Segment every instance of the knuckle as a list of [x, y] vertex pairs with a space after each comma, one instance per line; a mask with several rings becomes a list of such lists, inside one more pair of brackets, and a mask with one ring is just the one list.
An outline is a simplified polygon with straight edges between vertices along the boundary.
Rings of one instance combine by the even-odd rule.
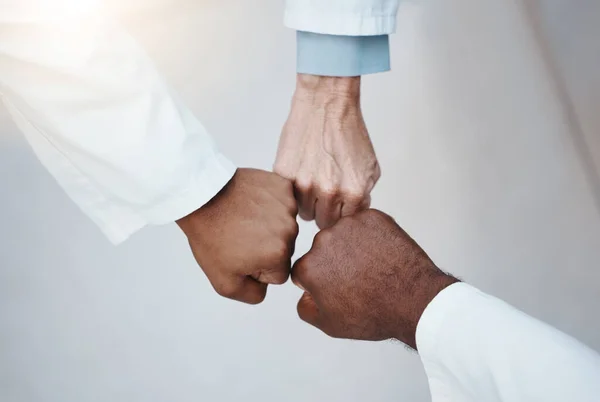
[[385, 213], [379, 210], [375, 209], [369, 209], [364, 211], [363, 211], [359, 214], [361, 214], [364, 221], [371, 222], [378, 222], [376, 223], [385, 222], [392, 222], [394, 221], [392, 217]]
[[327, 228], [329, 225], [328, 226], [329, 221], [327, 219], [319, 217], [317, 213], [317, 215], [315, 219], [315, 221], [318, 228], [322, 230]]
[[290, 158], [285, 155], [278, 154], [278, 155], [273, 165], [273, 172], [281, 176], [286, 179], [290, 180], [294, 180], [295, 176], [297, 172], [297, 165], [295, 160]]
[[291, 169], [288, 167], [286, 162], [282, 159], [278, 158], [274, 164], [273, 167], [273, 171], [281, 176], [289, 178], [290, 174], [291, 175]]
[[341, 193], [341, 190], [339, 186], [333, 183], [327, 182], [325, 183], [320, 183], [318, 186], [318, 190], [321, 197], [322, 198], [332, 198], [336, 196]]
[[383, 219], [388, 220], [392, 218], [387, 214], [377, 209], [371, 209], [364, 212], [366, 213], [366, 214], [373, 217], [377, 219]]
[[293, 197], [291, 197], [288, 202], [287, 208], [288, 206], [288, 212], [290, 213], [291, 217], [295, 223], [295, 217], [297, 216], [299, 208], [296, 199]]
[[303, 174], [299, 174], [296, 178], [295, 182], [295, 186], [298, 191], [303, 192], [309, 192], [313, 187], [313, 181], [311, 176]]
[[376, 184], [381, 177], [382, 172], [379, 163], [377, 163], [375, 169], [375, 171], [373, 175], [373, 179], [375, 182]]
[[297, 306], [297, 310], [300, 318], [307, 322], [314, 321], [316, 310], [315, 312], [314, 306], [314, 302], [312, 297], [309, 293], [305, 292], [298, 301]]
[[344, 197], [351, 200], [362, 200], [366, 196], [366, 192], [367, 184], [365, 183], [349, 183], [343, 186], [342, 186], [340, 190]]
[[364, 218], [375, 218], [380, 217], [381, 213], [382, 215], [381, 211], [374, 209], [370, 209], [362, 211], [357, 215]]
[[259, 304], [263, 302], [265, 300], [266, 296], [266, 292], [262, 292], [257, 299], [253, 302], [250, 304]]
[[356, 221], [360, 221], [360, 211], [359, 213], [351, 215], [342, 216], [335, 226], [331, 229], [334, 230], [339, 230], [344, 231], [349, 230], [347, 229], [358, 222]]
[[331, 229], [323, 229], [315, 235], [314, 241], [314, 245], [317, 246], [326, 246], [330, 243], [332, 242], [334, 236]]
[[368, 210], [370, 207], [372, 200], [370, 195], [368, 195], [363, 201], [361, 205], [361, 210]]
[[283, 228], [286, 230], [292, 230], [295, 226], [294, 222], [296, 222], [297, 213], [298, 209], [298, 203], [294, 197], [290, 197], [283, 203], [284, 209], [281, 213], [281, 218], [283, 218]]
[[261, 303], [265, 300], [266, 296], [266, 288], [263, 289], [265, 290], [261, 290], [252, 295], [252, 299], [251, 297], [247, 302], [247, 304], [256, 305]]
[[220, 296], [231, 299], [235, 297], [238, 291], [238, 287], [234, 284], [230, 282], [219, 282], [214, 284], [213, 285], [213, 286], [215, 290]]
[[356, 203], [357, 204], [361, 202], [366, 196], [366, 195], [365, 191], [358, 189], [353, 189], [355, 188], [351, 189], [346, 189], [342, 191], [342, 194], [344, 198], [345, 199], [352, 203]]
[[314, 219], [315, 218], [315, 214], [311, 206], [304, 204], [300, 204], [302, 205], [299, 205], [299, 217], [305, 221], [310, 221]]
[[340, 336], [340, 334], [328, 325], [326, 325], [320, 328], [323, 333], [332, 338], [339, 339], [344, 337], [342, 336]]
[[309, 321], [307, 312], [302, 300], [297, 304], [297, 313], [299, 318], [303, 321], [307, 322]]
[[338, 222], [332, 229], [334, 229], [343, 233], [346, 233], [353, 230], [357, 227], [363, 226], [368, 219], [365, 214], [369, 211], [367, 210], [363, 210], [359, 211], [356, 211], [352, 214], [343, 216]]
[[285, 193], [293, 198], [294, 185], [290, 178], [286, 176], [282, 176], [280, 181], [282, 189]]
[[281, 212], [282, 215], [290, 215], [291, 219], [296, 217], [298, 210], [298, 205], [296, 199], [294, 195], [294, 186], [292, 182], [286, 179], [284, 180], [282, 187], [282, 191], [278, 195], [278, 199], [282, 206], [283, 206], [283, 210]]
[[273, 275], [273, 280], [270, 282], [275, 285], [282, 285], [286, 283], [289, 278], [289, 271], [285, 270], [280, 270], [279, 272], [278, 270], [276, 275]]
[[293, 281], [303, 283], [306, 278], [308, 270], [309, 265], [310, 253], [308, 253], [296, 261], [292, 269], [292, 273], [291, 273]]
[[250, 300], [245, 301], [246, 304], [253, 305], [257, 305], [262, 303], [266, 297], [266, 293], [265, 295], [258, 296]]
[[275, 260], [280, 261], [281, 261], [290, 257], [289, 254], [289, 248], [287, 243], [282, 241], [275, 241], [270, 252], [271, 257]]
[[287, 230], [288, 236], [292, 239], [296, 239], [299, 233], [299, 225], [296, 219], [292, 218], [287, 223]]
[[288, 281], [289, 275], [289, 268], [281, 265], [275, 265], [266, 270], [262, 271], [257, 277], [252, 277], [259, 282], [265, 284], [271, 284], [278, 285], [283, 284]]

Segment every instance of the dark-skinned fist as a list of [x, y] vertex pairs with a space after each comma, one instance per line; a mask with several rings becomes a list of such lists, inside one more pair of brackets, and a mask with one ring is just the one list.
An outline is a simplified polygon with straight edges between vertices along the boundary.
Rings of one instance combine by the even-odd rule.
[[295, 263], [292, 272], [292, 281], [305, 291], [298, 304], [299, 317], [332, 337], [376, 341], [395, 338], [416, 349], [415, 336], [417, 324], [425, 308], [442, 289], [458, 281], [440, 271], [427, 255], [409, 235], [401, 229], [391, 217], [379, 211], [370, 209], [342, 219], [332, 227], [318, 233], [309, 252]]

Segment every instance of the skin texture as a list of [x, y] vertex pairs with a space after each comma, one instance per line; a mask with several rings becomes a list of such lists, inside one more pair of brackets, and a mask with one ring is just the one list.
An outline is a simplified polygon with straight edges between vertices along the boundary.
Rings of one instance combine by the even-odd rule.
[[322, 77], [299, 74], [290, 114], [281, 134], [274, 171], [294, 182], [295, 191], [301, 217], [309, 221], [314, 219], [321, 229], [330, 227], [342, 217], [351, 215], [370, 206], [370, 193], [380, 177], [380, 168], [360, 109], [360, 77]]
[[295, 284], [305, 291], [298, 304], [298, 313], [300, 318], [331, 336], [337, 338], [377, 341], [396, 338], [416, 350], [415, 332], [418, 322], [425, 308], [442, 289], [458, 281], [439, 270], [427, 255], [409, 235], [401, 229], [391, 217], [377, 210], [367, 210], [350, 217], [345, 217], [332, 227], [318, 233], [310, 251], [293, 265], [292, 278]]
[[194, 256], [215, 289], [222, 296], [250, 304], [262, 303], [266, 295], [268, 284], [283, 284], [288, 280], [295, 243], [298, 232], [298, 225], [296, 221], [297, 207], [294, 197], [292, 183], [276, 174], [254, 169], [238, 169], [231, 181], [208, 203], [198, 210], [177, 222], [187, 237]]

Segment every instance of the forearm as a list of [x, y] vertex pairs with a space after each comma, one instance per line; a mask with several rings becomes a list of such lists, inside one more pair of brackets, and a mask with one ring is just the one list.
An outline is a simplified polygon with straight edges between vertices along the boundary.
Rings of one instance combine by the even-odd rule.
[[0, 79], [2, 95], [15, 119], [41, 161], [81, 209], [96, 222], [112, 241], [119, 242], [144, 225], [171, 222], [195, 210], [217, 193], [231, 177], [235, 169], [217, 150], [202, 126], [191, 113], [171, 92], [145, 54], [128, 35], [102, 16], [100, 7], [95, 2], [81, 2], [78, 10], [71, 0], [55, 1], [50, 13], [37, 13], [38, 0], [12, 0], [0, 6], [2, 37], [0, 44]]
[[468, 399], [503, 402], [531, 401], [556, 402], [569, 400], [581, 402], [596, 401], [600, 392], [600, 355], [572, 338], [549, 326], [532, 318], [501, 301], [478, 291], [468, 285], [460, 283], [449, 287], [436, 296], [423, 313], [416, 332], [417, 347], [426, 370], [434, 399], [440, 394], [458, 400]]

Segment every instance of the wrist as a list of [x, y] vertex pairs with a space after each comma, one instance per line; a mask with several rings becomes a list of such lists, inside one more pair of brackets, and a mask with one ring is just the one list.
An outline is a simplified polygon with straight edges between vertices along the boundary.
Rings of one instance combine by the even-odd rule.
[[176, 220], [175, 222], [184, 233], [189, 240], [192, 237], [196, 238], [204, 232], [211, 228], [209, 221], [214, 213], [214, 206], [219, 204], [219, 200], [222, 199], [225, 194], [232, 185], [238, 176], [239, 172], [238, 168], [233, 176], [218, 193], [205, 204], [199, 207], [199, 208], [188, 215]]
[[442, 290], [455, 283], [459, 282], [459, 280], [450, 275], [446, 274], [435, 267], [435, 272], [423, 275], [421, 275], [415, 284], [415, 290], [411, 297], [409, 308], [405, 310], [399, 328], [395, 331], [396, 335], [395, 338], [416, 350], [416, 330], [421, 317], [428, 306]]
[[197, 223], [202, 220], [202, 213], [201, 211], [202, 207], [197, 210], [193, 212], [188, 215], [177, 220], [175, 222], [179, 227], [187, 238], [189, 239], [193, 237], [197, 231], [197, 227], [203, 227]]
[[311, 104], [322, 105], [336, 104], [345, 105], [354, 105], [358, 106], [360, 102], [360, 93], [361, 77], [334, 77], [303, 74], [297, 74], [296, 87], [294, 95], [294, 99], [298, 101], [310, 102]]

